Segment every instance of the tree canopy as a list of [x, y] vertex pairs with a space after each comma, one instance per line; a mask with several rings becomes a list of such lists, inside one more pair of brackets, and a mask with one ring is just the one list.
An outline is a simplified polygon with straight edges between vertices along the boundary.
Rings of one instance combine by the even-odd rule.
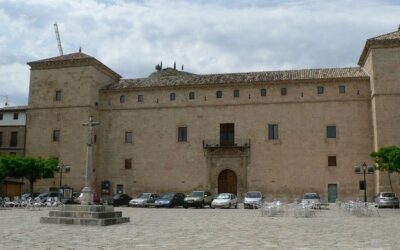
[[[384, 171], [392, 173], [393, 172], [400, 172], [400, 162], [399, 164], [400, 158], [400, 148], [396, 146], [390, 146], [388, 147], [384, 147], [380, 148], [377, 152], [373, 152], [369, 155], [374, 159], [376, 164], [376, 168], [381, 171]], [[394, 160], [397, 161], [397, 164], [394, 164]]]
[[391, 174], [394, 172], [400, 173], [400, 148], [396, 146], [391, 146], [387, 147], [384, 147], [380, 148], [377, 152], [373, 152], [369, 155], [375, 160], [376, 166], [377, 169], [388, 173], [389, 182], [391, 190], [393, 191], [393, 189], [391, 179]]
[[33, 192], [33, 186], [35, 182], [39, 179], [45, 178], [49, 178], [53, 177], [56, 170], [58, 164], [58, 160], [51, 158], [30, 157], [14, 156], [4, 156], [0, 158], [0, 180], [3, 175], [3, 179], [8, 176], [11, 177], [20, 178], [24, 177], [30, 181], [30, 191]]

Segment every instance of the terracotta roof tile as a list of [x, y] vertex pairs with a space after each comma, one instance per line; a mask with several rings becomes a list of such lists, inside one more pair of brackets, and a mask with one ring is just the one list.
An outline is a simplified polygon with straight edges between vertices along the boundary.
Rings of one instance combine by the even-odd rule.
[[[186, 72], [177, 71], [172, 69], [166, 69], [152, 74], [146, 78], [126, 79], [122, 79], [118, 82], [113, 83], [105, 87], [104, 90], [112, 90], [149, 87], [172, 86], [197, 85], [218, 84], [233, 84], [237, 83], [242, 84], [260, 82], [288, 81], [311, 80], [333, 79], [342, 78], [366, 78], [370, 77], [359, 67], [354, 67], [352, 68], [337, 68], [315, 69], [290, 70], [286, 71], [269, 71], [259, 72], [237, 73], [216, 74], [200, 75], [193, 74]], [[168, 75], [164, 73], [168, 71]]]
[[86, 54], [81, 52], [76, 52], [78, 53], [72, 53], [60, 56], [54, 57], [49, 58], [35, 61], [29, 62], [28, 64], [34, 63], [49, 62], [61, 61], [68, 60], [85, 59], [92, 58], [94, 58]]

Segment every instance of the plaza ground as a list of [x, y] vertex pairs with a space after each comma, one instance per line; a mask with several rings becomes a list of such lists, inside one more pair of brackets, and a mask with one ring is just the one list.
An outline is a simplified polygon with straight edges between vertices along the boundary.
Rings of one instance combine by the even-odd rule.
[[318, 211], [316, 217], [310, 218], [278, 217], [261, 217], [259, 210], [231, 209], [185, 209], [181, 208], [169, 209], [141, 208], [116, 208], [117, 211], [123, 211], [123, 215], [132, 218], [130, 223], [105, 227], [90, 227], [66, 225], [39, 224], [39, 217], [48, 215], [48, 210], [30, 211], [22, 209], [0, 210], [0, 232], [1, 238], [0, 249], [174, 249], [400, 249], [400, 209], [380, 209], [381, 217], [358, 217], [350, 215], [339, 209], [335, 205], [331, 205], [331, 209]]

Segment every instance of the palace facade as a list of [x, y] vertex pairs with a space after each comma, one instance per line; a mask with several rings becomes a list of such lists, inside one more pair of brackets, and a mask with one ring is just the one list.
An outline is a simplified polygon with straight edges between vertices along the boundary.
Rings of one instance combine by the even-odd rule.
[[[98, 193], [107, 195], [119, 192], [134, 195], [141, 192], [191, 191], [197, 189], [218, 192], [232, 192], [241, 196], [248, 190], [261, 190], [268, 199], [297, 199], [305, 192], [318, 192], [324, 201], [330, 201], [363, 198], [363, 192], [360, 188], [361, 175], [354, 174], [354, 166], [361, 163], [373, 164], [369, 154], [383, 146], [400, 145], [400, 30], [391, 33], [368, 39], [356, 67], [198, 75], [171, 68], [159, 68], [146, 78], [125, 79], [95, 58], [83, 53], [74, 53], [28, 63], [31, 68], [26, 140], [26, 154], [33, 156], [56, 157], [65, 164], [71, 166], [71, 171], [63, 175], [63, 183], [78, 190], [83, 187], [86, 159], [87, 127], [81, 126], [91, 116], [101, 124], [94, 129], [94, 185]], [[377, 172], [367, 176], [369, 200], [376, 192], [388, 190], [387, 174]], [[57, 186], [59, 176], [53, 179], [38, 181], [35, 191], [46, 191], [50, 186]], [[400, 192], [400, 177], [393, 175], [394, 187]]]

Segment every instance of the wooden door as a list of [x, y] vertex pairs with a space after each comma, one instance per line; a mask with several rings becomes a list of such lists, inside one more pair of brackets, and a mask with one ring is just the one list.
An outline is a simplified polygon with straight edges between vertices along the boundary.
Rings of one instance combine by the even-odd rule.
[[224, 170], [219, 174], [218, 179], [218, 193], [232, 193], [236, 195], [237, 195], [237, 177], [235, 173], [231, 170]]

